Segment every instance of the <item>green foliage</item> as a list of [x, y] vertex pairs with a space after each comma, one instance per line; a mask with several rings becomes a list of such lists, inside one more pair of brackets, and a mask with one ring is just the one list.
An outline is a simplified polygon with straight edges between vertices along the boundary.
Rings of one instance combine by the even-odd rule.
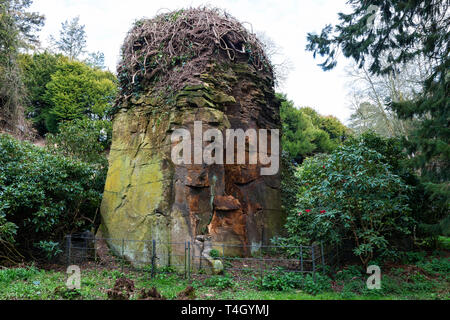
[[175, 267], [171, 266], [165, 266], [161, 267], [158, 271], [161, 273], [163, 273], [170, 274], [177, 273], [177, 269]]
[[[112, 288], [117, 278], [124, 277], [134, 280], [137, 293], [143, 288], [150, 288], [155, 287], [161, 294], [169, 299], [176, 299], [177, 295], [189, 285], [194, 287], [198, 298], [202, 299], [241, 300], [260, 300], [275, 299], [279, 300], [330, 299], [381, 299], [385, 300], [396, 299], [439, 299], [448, 300], [449, 296], [448, 275], [435, 273], [428, 270], [423, 272], [419, 269], [401, 266], [395, 269], [390, 270], [382, 268], [382, 274], [381, 290], [367, 290], [366, 283], [368, 275], [364, 274], [362, 266], [348, 266], [332, 280], [318, 273], [315, 283], [311, 275], [299, 275], [294, 272], [290, 272], [292, 285], [285, 286], [286, 290], [279, 290], [277, 286], [270, 286], [267, 281], [268, 289], [258, 289], [261, 283], [260, 279], [253, 281], [242, 280], [227, 288], [216, 290], [214, 286], [204, 286], [200, 280], [195, 280], [190, 283], [185, 279], [176, 275], [158, 274], [158, 277], [150, 278], [147, 272], [127, 272], [123, 274], [117, 270], [113, 272], [109, 270], [85, 270], [82, 277], [81, 290], [68, 290], [65, 286], [67, 275], [63, 272], [52, 270], [38, 270], [33, 267], [0, 270], [0, 299], [36, 299], [40, 300], [73, 299], [103, 300], [108, 298], [105, 289]], [[448, 263], [448, 258], [435, 254], [430, 262], [436, 257], [440, 264]], [[281, 278], [284, 271], [280, 269], [276, 271]], [[136, 299], [139, 295], [134, 295], [131, 299]], [[342, 273], [346, 273], [345, 277], [341, 277]], [[436, 266], [432, 268], [438, 270]]]
[[[422, 83], [422, 89], [418, 96], [412, 100], [402, 101], [389, 101], [388, 106], [403, 120], [417, 119], [415, 127], [404, 142], [411, 158], [409, 163], [421, 171], [421, 178], [424, 183], [424, 193], [446, 211], [440, 223], [421, 227], [425, 232], [437, 235], [450, 233], [450, 219], [448, 212], [450, 193], [449, 189], [450, 165], [450, 147], [449, 143], [450, 133], [448, 122], [450, 115], [450, 79], [448, 70], [450, 66], [450, 50], [448, 16], [448, 4], [439, 0], [421, 1], [372, 1], [350, 0], [353, 12], [347, 14], [339, 13], [340, 23], [334, 27], [327, 25], [320, 34], [308, 34], [308, 42], [307, 49], [326, 58], [321, 65], [324, 70], [332, 69], [336, 64], [336, 58], [341, 50], [346, 57], [350, 57], [362, 67], [370, 60], [369, 72], [374, 75], [395, 74], [401, 65], [423, 58], [430, 71], [427, 77]], [[366, 23], [373, 13], [367, 11], [373, 3], [380, 9], [376, 13], [377, 23], [373, 24]]]
[[417, 265], [427, 272], [432, 273], [437, 273], [443, 276], [444, 276], [448, 277], [450, 273], [450, 260], [446, 257], [433, 257], [432, 259], [428, 261], [424, 261], [422, 260], [417, 263]]
[[72, 61], [65, 64], [59, 65], [56, 72], [52, 74], [50, 82], [46, 86], [46, 92], [45, 97], [50, 105], [50, 109], [46, 118], [46, 127], [52, 133], [57, 132], [59, 122], [66, 120], [73, 120], [88, 117], [92, 119], [103, 119], [106, 117], [115, 97], [117, 88], [114, 75], [109, 72], [90, 68], [82, 62]]
[[210, 276], [212, 277], [208, 278], [204, 281], [204, 285], [208, 287], [213, 287], [222, 290], [229, 288], [235, 287], [235, 283], [231, 277], [227, 276]]
[[17, 280], [26, 280], [39, 273], [39, 271], [33, 266], [25, 268], [18, 268], [4, 269], [0, 270], [0, 283], [7, 284]]
[[67, 300], [76, 300], [80, 298], [82, 294], [81, 294], [80, 290], [73, 288], [75, 289], [70, 289], [66, 287], [57, 287], [54, 291], [54, 293], [55, 295]]
[[329, 278], [318, 273], [316, 273], [315, 278], [310, 274], [305, 275], [300, 273], [283, 271], [282, 269], [273, 271], [265, 274], [261, 280], [256, 280], [256, 283], [259, 290], [280, 291], [286, 291], [294, 289], [301, 289], [307, 293], [315, 295], [324, 291], [331, 289], [331, 283]]
[[[37, 245], [47, 254], [48, 244], [43, 246], [39, 241], [59, 241], [65, 233], [85, 227], [92, 227], [96, 223], [96, 213], [100, 204], [104, 186], [104, 178], [96, 167], [79, 161], [50, 153], [41, 148], [32, 145], [26, 142], [20, 142], [6, 135], [0, 135], [0, 213], [1, 221], [0, 230], [14, 229], [6, 238], [15, 243], [18, 248], [22, 250], [30, 249]], [[5, 223], [10, 225], [5, 227]]]
[[84, 118], [100, 120], [107, 119], [117, 90], [116, 77], [108, 71], [103, 71], [96, 66], [92, 67], [77, 61], [72, 61], [63, 55], [44, 52], [31, 55], [26, 54], [20, 55], [20, 64], [24, 74], [24, 80], [29, 96], [29, 104], [27, 110], [27, 114], [32, 120], [39, 133], [43, 135], [48, 132], [56, 133], [60, 122]]
[[286, 152], [300, 164], [305, 157], [313, 154], [330, 152], [343, 142], [347, 137], [349, 130], [335, 118], [330, 116], [326, 117], [320, 116], [317, 112], [310, 108], [305, 108], [297, 109], [292, 101], [287, 100], [286, 96], [281, 94], [276, 94], [281, 103], [281, 107], [280, 112], [282, 124], [282, 149]]
[[298, 170], [298, 177], [301, 185], [298, 195], [297, 211], [291, 210], [287, 219], [287, 231], [289, 235], [286, 242], [291, 245], [298, 245], [317, 240], [332, 243], [338, 243], [350, 238], [354, 243], [353, 253], [366, 265], [373, 257], [375, 253], [389, 254], [392, 247], [392, 238], [410, 235], [414, 224], [409, 205], [410, 188], [405, 184], [399, 176], [395, 175], [383, 155], [365, 145], [363, 140], [356, 140], [346, 145], [339, 147], [329, 155], [324, 155], [308, 158]]
[[17, 233], [17, 225], [13, 223], [8, 221], [4, 212], [3, 213], [3, 209], [6, 209], [6, 204], [1, 204], [0, 202], [0, 205], [4, 208], [0, 208], [0, 241], [4, 241], [8, 243], [13, 243], [14, 241], [15, 236]]
[[48, 131], [45, 125], [45, 121], [48, 116], [51, 106], [46, 95], [47, 90], [46, 85], [51, 81], [51, 77], [57, 70], [60, 64], [68, 63], [68, 58], [60, 54], [53, 54], [46, 51], [42, 53], [36, 53], [32, 55], [28, 54], [21, 54], [19, 61], [23, 74], [23, 80], [28, 93], [28, 99], [27, 115], [32, 121], [39, 134], [44, 135]]
[[60, 248], [60, 244], [58, 242], [48, 241], [38, 241], [40, 242], [35, 244], [35, 247], [41, 250], [45, 255], [48, 260], [51, 260], [56, 257], [63, 252]]
[[216, 249], [212, 249], [209, 253], [210, 256], [214, 259], [219, 258], [220, 256], [220, 252]]
[[297, 203], [297, 193], [300, 187], [300, 183], [295, 174], [296, 172], [296, 166], [295, 161], [291, 158], [287, 152], [283, 150], [281, 157], [281, 193], [282, 207], [285, 214], [294, 210], [295, 210]]
[[26, 12], [33, 2], [30, 0], [9, 0], [7, 1], [0, 1], [0, 128], [6, 128], [14, 132], [24, 134], [26, 129], [24, 120], [23, 107], [26, 98], [25, 91], [23, 87], [22, 74], [18, 62], [19, 49], [28, 48], [37, 43], [37, 38], [36, 33], [42, 26], [45, 18], [37, 13]]
[[112, 122], [105, 120], [75, 119], [77, 120], [62, 122], [59, 127], [59, 133], [55, 134], [49, 134], [46, 136], [48, 149], [54, 153], [60, 153], [65, 156], [69, 157], [73, 157], [87, 163], [98, 164], [107, 169], [108, 163], [104, 151], [111, 145], [112, 131]]
[[408, 264], [420, 262], [424, 261], [424, 260], [426, 256], [426, 252], [420, 251], [414, 251], [410, 252], [403, 252], [401, 258], [402, 262], [406, 264]]
[[[348, 1], [353, 11], [347, 14], [339, 13], [339, 24], [335, 26], [327, 25], [322, 31], [320, 35], [309, 33], [307, 49], [311, 51], [316, 55], [324, 56], [326, 59], [321, 65], [325, 71], [335, 67], [337, 57], [341, 51], [344, 55], [363, 65], [369, 55], [373, 60], [368, 69], [373, 74], [388, 73], [398, 64], [405, 63], [414, 59], [415, 57], [425, 55], [439, 60], [444, 59], [448, 60], [448, 55], [449, 44], [447, 40], [448, 30], [448, 22], [445, 18], [447, 6], [440, 1], [435, 0], [427, 1], [412, 1], [408, 0], [396, 1], [373, 1], [352, 0]], [[368, 19], [374, 15], [380, 22], [374, 24], [368, 23]], [[389, 54], [389, 66], [383, 65], [383, 56]], [[378, 9], [373, 12], [369, 12], [370, 5], [376, 5]], [[408, 17], [415, 17], [415, 20]]]
[[416, 176], [416, 172], [411, 164], [408, 155], [405, 151], [404, 142], [401, 138], [384, 138], [370, 131], [354, 139], [351, 139], [350, 143], [356, 143], [360, 141], [365, 145], [383, 155], [386, 164], [390, 166], [393, 173], [397, 175], [411, 188], [410, 205], [411, 209], [414, 213], [414, 218], [419, 222], [417, 230], [417, 236], [424, 237], [426, 242], [431, 246], [436, 246], [438, 242], [438, 235], [445, 234], [450, 232], [450, 218], [448, 215], [448, 198], [444, 195], [437, 195], [427, 191], [427, 183], [422, 179]]

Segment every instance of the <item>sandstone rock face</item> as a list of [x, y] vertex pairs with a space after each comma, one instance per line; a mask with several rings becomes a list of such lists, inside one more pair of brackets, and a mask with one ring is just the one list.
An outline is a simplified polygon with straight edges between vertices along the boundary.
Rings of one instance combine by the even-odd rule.
[[[280, 129], [279, 103], [274, 94], [273, 80], [258, 73], [252, 65], [243, 61], [229, 61], [212, 58], [206, 69], [193, 76], [182, 89], [174, 92], [170, 102], [155, 95], [151, 87], [143, 94], [123, 104], [113, 120], [113, 139], [109, 161], [109, 169], [101, 208], [102, 220], [100, 230], [102, 237], [115, 239], [151, 240], [148, 242], [125, 242], [124, 254], [129, 260], [149, 261], [152, 239], [156, 240], [159, 246], [164, 246], [175, 256], [184, 254], [184, 241], [191, 241], [195, 256], [200, 256], [205, 247], [213, 247], [224, 255], [245, 255], [265, 244], [282, 229], [285, 218], [281, 210], [280, 189], [280, 174], [261, 176], [261, 164], [207, 164], [176, 165], [171, 158], [171, 151], [175, 144], [171, 140], [172, 133], [179, 128], [187, 129], [194, 137], [194, 121], [203, 121], [203, 132], [212, 128], [220, 130], [225, 138], [225, 129]], [[121, 241], [110, 239], [109, 244], [116, 252], [121, 252]], [[272, 154], [279, 154], [279, 150], [270, 150]], [[168, 262], [161, 257], [159, 263]], [[204, 140], [203, 147], [210, 143]]]

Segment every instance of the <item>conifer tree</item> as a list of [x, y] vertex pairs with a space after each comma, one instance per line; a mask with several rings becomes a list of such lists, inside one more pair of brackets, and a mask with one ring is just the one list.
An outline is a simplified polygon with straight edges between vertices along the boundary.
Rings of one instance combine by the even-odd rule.
[[314, 56], [320, 55], [326, 59], [319, 65], [326, 71], [336, 67], [338, 53], [342, 52], [345, 57], [351, 58], [361, 67], [366, 66], [371, 74], [376, 75], [395, 73], [400, 65], [410, 62], [418, 57], [426, 59], [431, 70], [430, 74], [423, 83], [421, 95], [414, 100], [398, 102], [388, 102], [388, 106], [402, 119], [413, 119], [420, 120], [418, 125], [405, 142], [414, 166], [420, 170], [425, 189], [440, 211], [441, 223], [429, 227], [428, 229], [438, 233], [448, 233], [449, 223], [448, 209], [449, 201], [449, 179], [450, 133], [449, 129], [450, 109], [450, 60], [449, 56], [450, 46], [450, 2], [439, 0], [348, 0], [353, 10], [350, 14], [339, 13], [339, 23], [334, 26], [328, 25], [318, 34], [308, 33], [307, 50], [312, 51]]

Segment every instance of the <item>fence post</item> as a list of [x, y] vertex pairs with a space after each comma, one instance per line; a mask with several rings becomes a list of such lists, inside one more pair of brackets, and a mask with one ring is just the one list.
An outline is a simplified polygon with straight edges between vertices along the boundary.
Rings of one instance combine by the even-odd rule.
[[184, 278], [187, 279], [187, 241], [185, 241], [185, 245], [184, 256], [185, 257], [184, 262]]
[[325, 262], [324, 253], [323, 242], [321, 242], [321, 251], [322, 265], [322, 269], [325, 275]]
[[262, 289], [263, 281], [263, 269], [262, 265], [263, 261], [261, 257], [260, 260], [260, 285]]
[[192, 242], [188, 241], [188, 261], [187, 259], [188, 265], [188, 281], [190, 281], [191, 269], [191, 243]]
[[96, 239], [95, 234], [93, 239], [94, 247], [94, 258], [96, 269], [97, 267], [97, 237]]
[[315, 283], [316, 280], [316, 270], [315, 259], [315, 255], [314, 244], [312, 244], [311, 249], [312, 258], [313, 274], [313, 279]]
[[123, 274], [124, 270], [124, 253], [125, 239], [122, 239], [122, 243], [121, 258], [121, 271]]
[[300, 245], [300, 253], [301, 269], [302, 274], [304, 270], [303, 257], [303, 247], [304, 246]]
[[226, 244], [222, 243], [222, 262], [224, 270], [224, 272], [226, 271], [225, 268], [226, 268], [225, 265], [225, 245]]
[[71, 259], [71, 234], [66, 236], [66, 242], [67, 250], [66, 248], [67, 256], [67, 265], [70, 265]]
[[153, 238], [152, 243], [152, 252], [151, 265], [152, 263], [151, 272], [151, 278], [153, 278], [155, 274], [155, 270], [156, 254], [156, 242]]

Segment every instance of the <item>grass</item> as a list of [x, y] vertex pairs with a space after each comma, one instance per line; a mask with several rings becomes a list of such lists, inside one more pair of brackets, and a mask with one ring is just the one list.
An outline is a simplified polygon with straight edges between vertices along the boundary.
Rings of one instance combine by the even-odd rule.
[[[307, 277], [297, 276], [280, 272], [266, 275], [261, 283], [260, 279], [235, 282], [230, 276], [217, 276], [202, 280], [196, 280], [190, 283], [196, 290], [197, 298], [205, 300], [364, 300], [398, 300], [415, 299], [426, 300], [433, 299], [450, 300], [450, 261], [447, 253], [440, 251], [430, 256], [420, 252], [408, 253], [399, 264], [382, 266], [382, 290], [368, 290], [365, 283], [367, 276], [359, 266], [349, 266], [339, 272], [333, 279], [318, 274], [318, 281], [314, 282]], [[169, 270], [164, 270], [151, 279], [148, 272], [131, 272], [124, 275], [120, 271], [102, 270], [81, 270], [81, 290], [72, 292], [65, 287], [67, 276], [66, 272], [40, 270], [32, 265], [27, 267], [0, 270], [0, 300], [59, 300], [66, 299], [103, 300], [108, 299], [107, 290], [113, 287], [116, 280], [124, 276], [134, 281], [138, 293], [140, 289], [156, 287], [161, 294], [168, 299], [173, 299], [189, 285], [188, 281]], [[137, 299], [136, 294], [131, 299]]]

